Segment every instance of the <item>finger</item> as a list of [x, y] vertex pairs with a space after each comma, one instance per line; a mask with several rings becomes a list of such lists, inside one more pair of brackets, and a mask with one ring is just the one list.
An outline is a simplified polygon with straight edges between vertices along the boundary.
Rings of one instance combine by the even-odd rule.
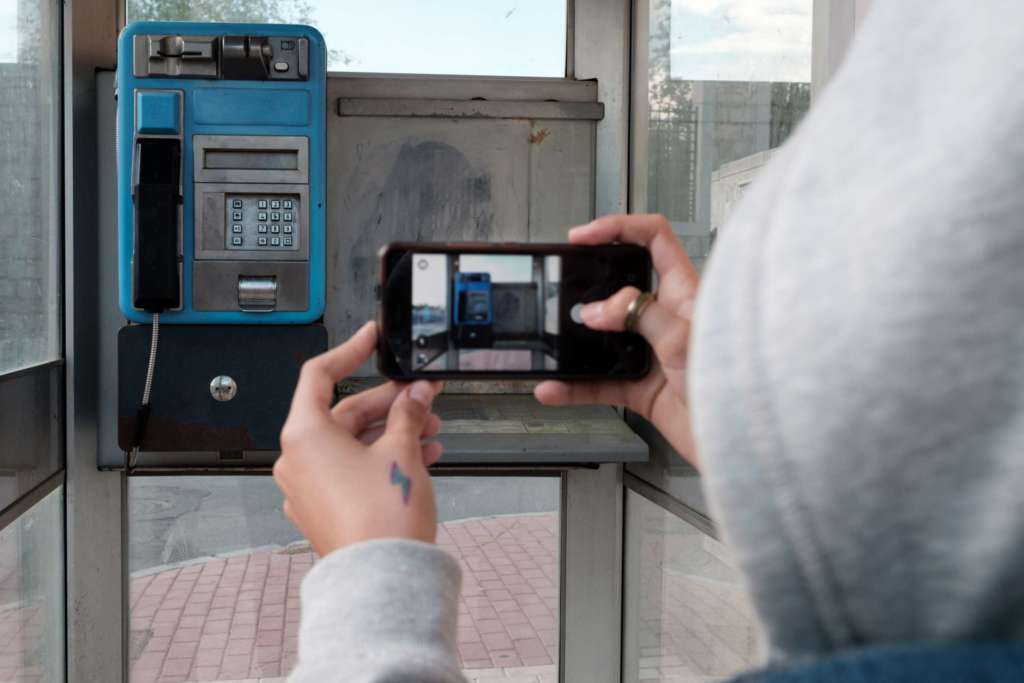
[[376, 422], [385, 418], [390, 407], [396, 397], [407, 385], [399, 384], [395, 382], [387, 382], [386, 384], [346, 397], [331, 409], [331, 417], [350, 433], [355, 434], [360, 434]]
[[[629, 286], [621, 289], [617, 293], [605, 300], [585, 304], [580, 311], [580, 315], [585, 325], [591, 329], [601, 331], [624, 331], [624, 326], [629, 307], [641, 294], [640, 290], [635, 287]], [[645, 314], [657, 302], [653, 301], [647, 307]]]
[[431, 442], [423, 445], [422, 450], [423, 463], [425, 467], [429, 467], [439, 461], [443, 452], [443, 445], [439, 442]]
[[440, 432], [442, 424], [442, 420], [437, 414], [431, 413], [428, 417], [427, 421], [421, 436], [422, 439], [426, 439], [434, 437]]
[[431, 407], [437, 388], [434, 384], [422, 380], [413, 383], [406, 389], [400, 393], [393, 403], [389, 412], [384, 436], [399, 442], [404, 446], [419, 442], [421, 434], [427, 425]]
[[568, 232], [571, 244], [586, 245], [606, 244], [617, 241], [645, 246], [651, 254], [653, 264], [662, 281], [674, 273], [695, 292], [699, 278], [695, 268], [680, 241], [671, 230], [671, 226], [665, 217], [657, 214], [638, 214], [634, 215], [611, 215], [598, 218], [588, 224], [574, 228]]
[[[690, 325], [688, 320], [676, 315], [655, 298], [649, 302], [636, 322], [636, 331], [648, 341], [661, 364], [666, 368], [677, 369], [685, 367]], [[595, 302], [585, 305], [581, 312], [582, 321], [591, 329], [605, 331], [623, 331], [629, 307], [641, 293], [634, 287], [625, 287], [610, 298], [600, 302]]]
[[[374, 424], [360, 432], [358, 436], [359, 440], [366, 444], [374, 443], [385, 431], [385, 422], [380, 422]], [[431, 438], [439, 433], [441, 425], [441, 418], [435, 414], [431, 414], [428, 418], [425, 426], [420, 438], [425, 439]]]
[[282, 505], [282, 511], [285, 517], [291, 524], [297, 528], [297, 524], [293, 515], [292, 507], [288, 499], [285, 499]]
[[377, 323], [369, 322], [362, 327], [346, 342], [305, 362], [302, 367], [292, 403], [289, 419], [294, 415], [327, 415], [330, 409], [336, 383], [363, 364], [373, 353], [377, 338]]

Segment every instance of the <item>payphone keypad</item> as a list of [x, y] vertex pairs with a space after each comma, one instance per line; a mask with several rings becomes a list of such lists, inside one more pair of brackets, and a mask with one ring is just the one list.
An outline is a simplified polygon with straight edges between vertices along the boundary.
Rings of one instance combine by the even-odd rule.
[[225, 197], [226, 213], [226, 250], [298, 250], [301, 231], [300, 220], [300, 198], [296, 195], [229, 195]]

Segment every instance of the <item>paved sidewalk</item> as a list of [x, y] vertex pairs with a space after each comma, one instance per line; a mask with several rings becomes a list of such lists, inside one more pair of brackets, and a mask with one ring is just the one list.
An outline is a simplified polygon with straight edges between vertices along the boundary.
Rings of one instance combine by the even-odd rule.
[[[316, 558], [307, 546], [293, 546], [285, 549], [265, 550], [176, 567], [130, 579], [130, 651], [131, 683], [181, 683], [193, 681], [271, 681], [287, 675], [296, 662], [300, 582]], [[509, 515], [444, 523], [439, 527], [438, 544], [458, 559], [463, 569], [463, 590], [459, 605], [458, 654], [470, 680], [501, 680], [544, 683], [555, 678], [558, 647], [558, 514], [534, 515]]]
[[[478, 669], [462, 670], [468, 683], [557, 683], [557, 666], [552, 665], [537, 667], [520, 667], [505, 669]], [[287, 683], [287, 677], [258, 678], [230, 681], [221, 681], [218, 683]]]

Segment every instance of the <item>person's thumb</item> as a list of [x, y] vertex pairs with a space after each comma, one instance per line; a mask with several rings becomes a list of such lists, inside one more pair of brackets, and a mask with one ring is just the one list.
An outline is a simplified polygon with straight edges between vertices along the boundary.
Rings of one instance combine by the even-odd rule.
[[438, 389], [429, 382], [422, 380], [413, 383], [399, 394], [393, 402], [389, 412], [386, 425], [385, 436], [391, 440], [409, 444], [419, 444], [420, 436], [431, 413], [432, 402]]
[[[636, 321], [635, 331], [646, 339], [665, 368], [677, 370], [686, 368], [690, 326], [688, 321], [678, 316], [656, 299], [649, 301]], [[625, 287], [611, 297], [603, 301], [586, 304], [581, 313], [583, 322], [591, 329], [605, 331], [623, 331], [630, 307], [640, 295], [640, 291], [633, 287]]]

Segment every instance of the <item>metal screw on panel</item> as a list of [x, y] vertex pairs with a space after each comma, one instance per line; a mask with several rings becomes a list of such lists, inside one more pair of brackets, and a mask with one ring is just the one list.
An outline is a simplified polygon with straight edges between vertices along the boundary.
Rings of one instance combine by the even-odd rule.
[[235, 381], [232, 377], [225, 375], [219, 375], [211, 380], [210, 385], [210, 391], [211, 395], [215, 400], [223, 402], [229, 401], [233, 399], [237, 392], [237, 385]]

